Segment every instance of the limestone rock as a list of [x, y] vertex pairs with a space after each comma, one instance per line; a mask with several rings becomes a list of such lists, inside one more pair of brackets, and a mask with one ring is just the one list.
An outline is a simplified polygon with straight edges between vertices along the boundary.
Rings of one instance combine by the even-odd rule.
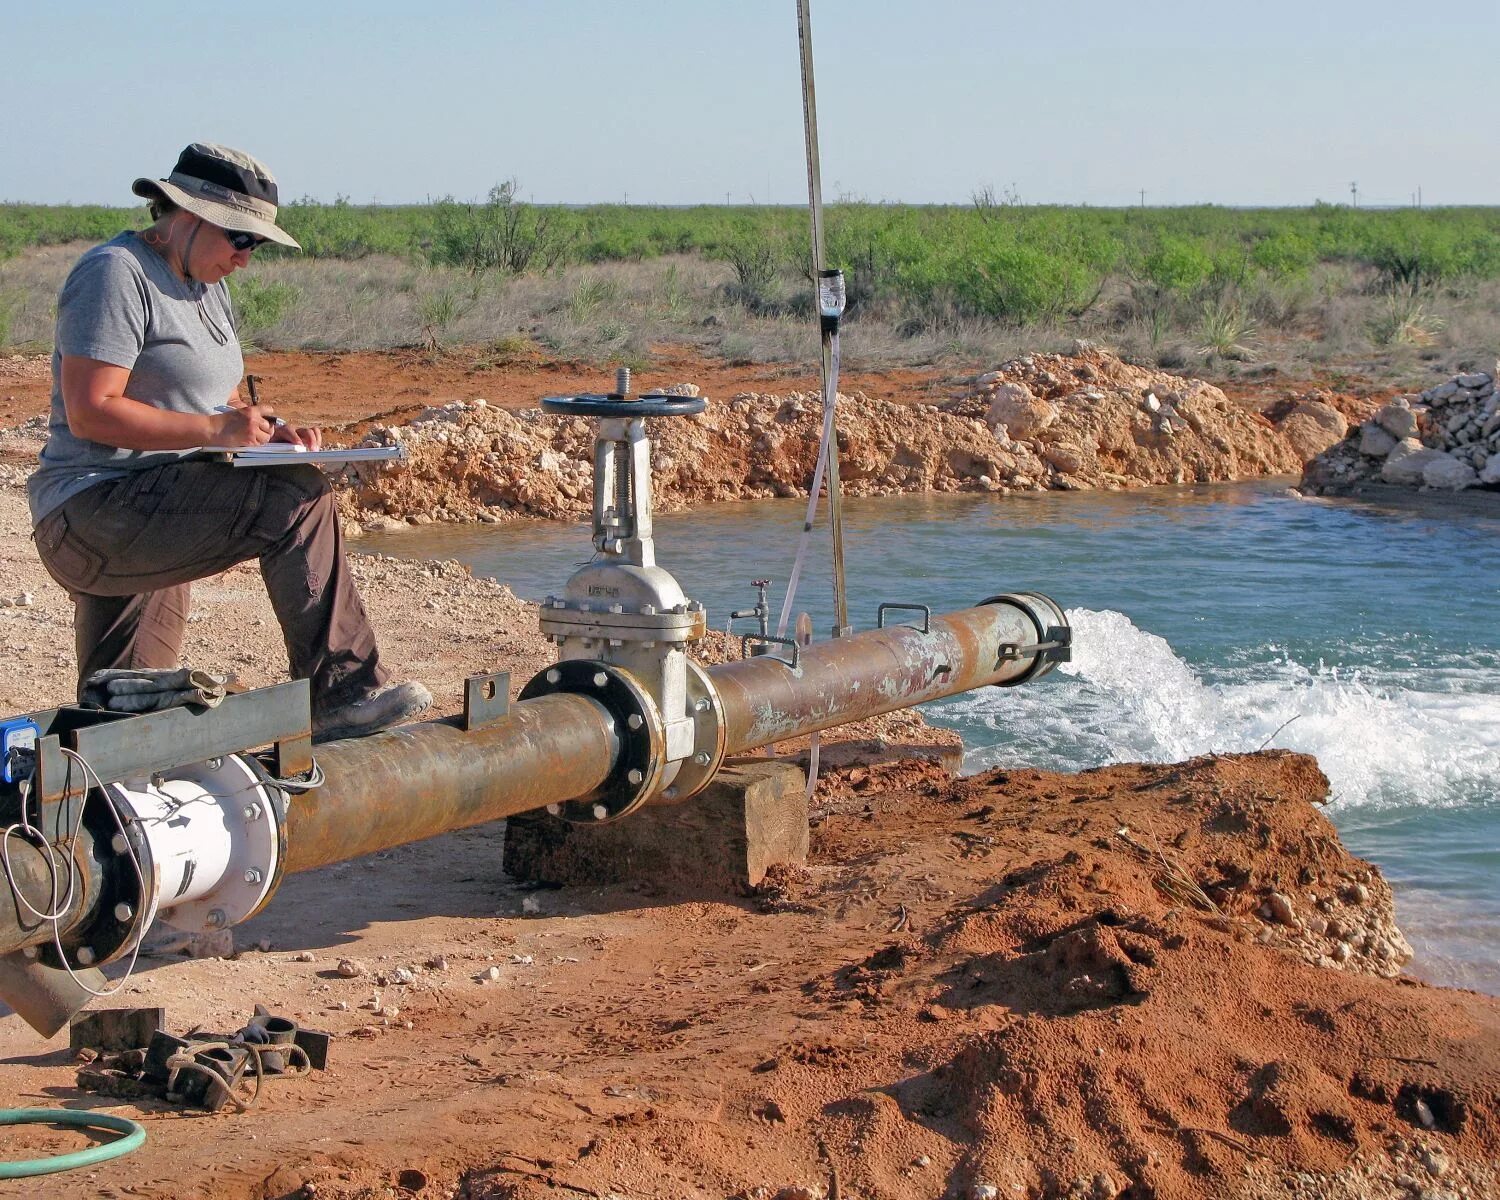
[[1362, 424], [1358, 449], [1361, 454], [1377, 458], [1383, 458], [1389, 455], [1403, 437], [1412, 436], [1408, 434], [1396, 437], [1383, 426], [1372, 421]]
[[1397, 398], [1380, 409], [1375, 416], [1375, 423], [1397, 441], [1416, 436], [1418, 429], [1417, 418], [1404, 398]]
[[1432, 461], [1422, 470], [1422, 481], [1425, 486], [1438, 489], [1458, 491], [1473, 486], [1479, 481], [1474, 469], [1466, 462], [1446, 455], [1442, 458]]
[[1343, 438], [1348, 432], [1348, 421], [1341, 412], [1325, 401], [1316, 399], [1305, 399], [1298, 402], [1291, 410], [1288, 417], [1306, 416], [1327, 431], [1330, 436], [1330, 444]]
[[1057, 442], [1045, 446], [1042, 452], [1043, 459], [1064, 474], [1072, 475], [1083, 469], [1086, 460], [1083, 451], [1078, 447], [1068, 442]]
[[1397, 444], [1390, 452], [1381, 468], [1380, 477], [1384, 482], [1398, 485], [1419, 486], [1424, 482], [1424, 473], [1429, 464], [1452, 459], [1443, 451], [1425, 447], [1414, 439], [1405, 439]]
[[1004, 426], [1011, 438], [1021, 439], [1032, 437], [1055, 422], [1058, 416], [1057, 408], [1045, 400], [1038, 400], [1023, 383], [1006, 383], [995, 387], [984, 421], [992, 430], [997, 426]]
[[[1279, 423], [1279, 429], [1291, 444], [1299, 459], [1305, 462], [1315, 457], [1342, 439], [1347, 429], [1347, 423], [1337, 411], [1319, 403], [1313, 402], [1300, 405]], [[1329, 422], [1328, 415], [1337, 420], [1336, 424]], [[1313, 410], [1326, 409], [1326, 415]]]

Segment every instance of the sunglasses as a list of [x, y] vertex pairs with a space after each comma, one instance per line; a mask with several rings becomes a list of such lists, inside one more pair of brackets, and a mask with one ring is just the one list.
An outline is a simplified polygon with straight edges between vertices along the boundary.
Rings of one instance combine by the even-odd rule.
[[223, 231], [228, 242], [236, 252], [251, 251], [270, 240], [248, 232], [227, 230]]

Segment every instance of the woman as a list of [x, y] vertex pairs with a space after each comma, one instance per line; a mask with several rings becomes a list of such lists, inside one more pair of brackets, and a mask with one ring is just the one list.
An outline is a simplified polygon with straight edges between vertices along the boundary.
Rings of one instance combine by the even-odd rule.
[[432, 699], [421, 683], [390, 684], [344, 556], [338, 516], [325, 477], [313, 466], [242, 469], [194, 455], [199, 446], [241, 447], [281, 440], [317, 449], [319, 431], [283, 424], [269, 405], [245, 405], [238, 393], [243, 364], [226, 280], [267, 240], [299, 249], [295, 240], [276, 226], [277, 186], [268, 169], [248, 154], [208, 143], [187, 146], [167, 179], [136, 179], [132, 191], [149, 200], [153, 224], [91, 249], [75, 264], [58, 298], [49, 438], [28, 488], [36, 544], [45, 567], [74, 599], [79, 685], [98, 669], [178, 667], [192, 582], [257, 557], [286, 645], [292, 676], [310, 680], [314, 735], [319, 741], [371, 733], [422, 713]]

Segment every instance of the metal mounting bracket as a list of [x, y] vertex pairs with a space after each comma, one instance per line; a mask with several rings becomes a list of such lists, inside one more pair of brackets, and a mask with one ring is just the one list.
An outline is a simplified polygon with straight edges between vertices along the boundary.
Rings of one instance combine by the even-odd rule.
[[469, 676], [465, 681], [463, 724], [462, 728], [467, 732], [483, 728], [506, 716], [509, 710], [509, 695], [510, 675], [508, 671]]
[[885, 614], [889, 611], [904, 611], [917, 613], [922, 617], [921, 632], [930, 633], [931, 607], [923, 604], [901, 603], [881, 603], [877, 609], [877, 628], [885, 628]]

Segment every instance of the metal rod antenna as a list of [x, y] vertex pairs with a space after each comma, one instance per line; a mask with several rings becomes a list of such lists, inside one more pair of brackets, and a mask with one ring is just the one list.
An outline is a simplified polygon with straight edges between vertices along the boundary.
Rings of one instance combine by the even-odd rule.
[[[815, 283], [821, 288], [825, 270], [825, 250], [810, 11], [810, 0], [798, 0], [797, 7], [811, 222], [812, 257]], [[831, 525], [834, 604], [834, 637], [843, 636], [850, 632], [844, 570], [840, 480], [836, 419], [832, 435], [826, 439], [827, 466], [826, 477]], [[820, 314], [821, 340], [821, 366], [825, 413], [836, 413], [837, 395], [837, 352], [838, 321]]]

